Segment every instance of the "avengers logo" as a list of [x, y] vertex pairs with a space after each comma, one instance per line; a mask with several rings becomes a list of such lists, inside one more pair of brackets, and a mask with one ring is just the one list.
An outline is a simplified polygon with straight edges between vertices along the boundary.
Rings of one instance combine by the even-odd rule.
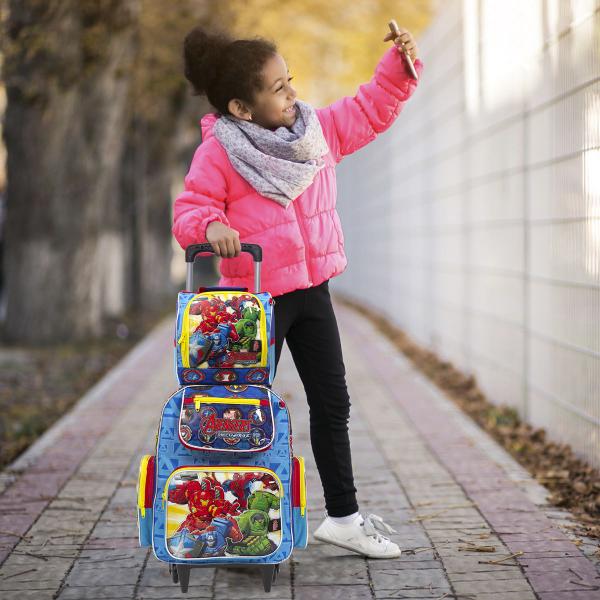
[[224, 387], [228, 390], [235, 393], [238, 392], [242, 392], [246, 390], [249, 386], [247, 385], [238, 384], [234, 384], [232, 385], [225, 385]]
[[204, 435], [210, 435], [219, 431], [238, 433], [241, 432], [250, 432], [252, 421], [247, 419], [218, 418], [213, 414], [201, 419], [200, 430]]
[[220, 382], [233, 382], [237, 380], [237, 375], [234, 371], [228, 370], [219, 370], [214, 376], [215, 381]]
[[192, 431], [190, 427], [186, 425], [181, 425], [180, 430], [180, 435], [184, 442], [188, 442], [191, 439], [192, 435]]
[[193, 383], [199, 381], [205, 380], [205, 375], [203, 372], [193, 369], [185, 369], [182, 373], [182, 378], [185, 382], [189, 383]]
[[246, 374], [246, 380], [252, 383], [260, 383], [268, 377], [268, 373], [266, 369], [262, 368], [256, 368], [249, 370]]

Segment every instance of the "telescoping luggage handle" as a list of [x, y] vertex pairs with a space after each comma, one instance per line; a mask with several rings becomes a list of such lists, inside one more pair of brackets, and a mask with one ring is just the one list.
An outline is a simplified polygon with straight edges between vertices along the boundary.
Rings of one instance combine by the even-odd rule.
[[[185, 253], [185, 259], [187, 264], [186, 281], [186, 290], [192, 290], [193, 284], [193, 264], [197, 255], [204, 252], [215, 254], [211, 243], [204, 243], [187, 246]], [[249, 253], [253, 256], [254, 264], [254, 281], [255, 293], [260, 293], [260, 282], [262, 255], [262, 250], [261, 245], [249, 243], [241, 243], [241, 251]]]

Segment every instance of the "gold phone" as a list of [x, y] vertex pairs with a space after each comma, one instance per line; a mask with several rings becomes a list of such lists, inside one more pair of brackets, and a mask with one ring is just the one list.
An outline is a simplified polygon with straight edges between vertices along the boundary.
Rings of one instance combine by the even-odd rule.
[[[402, 47], [398, 47], [398, 51], [403, 53], [406, 60], [411, 71], [412, 75], [414, 79], [418, 80], [418, 75], [415, 69], [414, 65], [408, 52]], [[395, 37], [398, 37], [401, 33], [395, 20], [391, 19], [388, 24], [390, 30]]]

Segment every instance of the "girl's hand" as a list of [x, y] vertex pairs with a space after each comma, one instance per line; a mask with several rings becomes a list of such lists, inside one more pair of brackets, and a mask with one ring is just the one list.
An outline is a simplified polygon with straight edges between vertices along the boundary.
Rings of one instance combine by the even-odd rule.
[[382, 41], [388, 41], [393, 39], [394, 43], [400, 50], [405, 49], [413, 62], [417, 59], [418, 49], [416, 43], [411, 33], [407, 30], [401, 27], [398, 27], [400, 34], [397, 38], [390, 31]]
[[219, 221], [212, 221], [208, 226], [206, 230], [206, 240], [211, 244], [216, 255], [226, 258], [230, 258], [237, 257], [241, 252], [241, 244], [239, 238], [239, 232], [227, 226]]

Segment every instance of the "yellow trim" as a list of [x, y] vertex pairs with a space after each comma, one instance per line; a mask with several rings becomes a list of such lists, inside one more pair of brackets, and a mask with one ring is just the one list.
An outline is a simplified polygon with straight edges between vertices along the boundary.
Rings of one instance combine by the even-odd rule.
[[256, 466], [252, 467], [238, 466], [212, 466], [214, 467], [208, 466], [198, 465], [194, 466], [178, 467], [170, 474], [166, 481], [162, 494], [163, 507], [164, 509], [167, 498], [167, 493], [170, 482], [174, 475], [183, 471], [206, 472], [260, 472], [260, 471], [269, 473], [275, 478], [278, 484], [278, 496], [280, 499], [283, 488], [281, 480], [275, 472], [265, 467]]
[[305, 515], [306, 501], [306, 497], [305, 474], [305, 467], [304, 458], [301, 456], [296, 456], [298, 463], [299, 467], [300, 487], [300, 509], [301, 515]]
[[138, 508], [140, 509], [142, 517], [145, 517], [145, 493], [147, 477], [147, 471], [148, 463], [152, 455], [144, 455], [141, 460], [140, 465], [138, 480]]
[[180, 345], [180, 351], [182, 359], [182, 363], [184, 367], [189, 367], [189, 321], [187, 317], [187, 313], [189, 313], [189, 303], [184, 312], [182, 319], [181, 335], [177, 343]]
[[201, 403], [213, 403], [251, 405], [255, 405], [259, 406], [261, 401], [260, 399], [250, 399], [228, 398], [211, 397], [201, 396], [194, 396], [194, 402], [196, 411], [199, 411]]
[[264, 307], [257, 295], [249, 292], [233, 291], [224, 291], [220, 292], [216, 291], [209, 291], [196, 294], [187, 302], [182, 318], [181, 335], [178, 341], [180, 348], [181, 358], [183, 367], [189, 368], [189, 312], [191, 304], [199, 297], [208, 296], [238, 295], [245, 294], [252, 296], [257, 300], [260, 312], [260, 339], [264, 342], [261, 351], [261, 360], [258, 366], [263, 367], [267, 365], [268, 361], [268, 352], [270, 340], [267, 339], [266, 324], [266, 312]]

